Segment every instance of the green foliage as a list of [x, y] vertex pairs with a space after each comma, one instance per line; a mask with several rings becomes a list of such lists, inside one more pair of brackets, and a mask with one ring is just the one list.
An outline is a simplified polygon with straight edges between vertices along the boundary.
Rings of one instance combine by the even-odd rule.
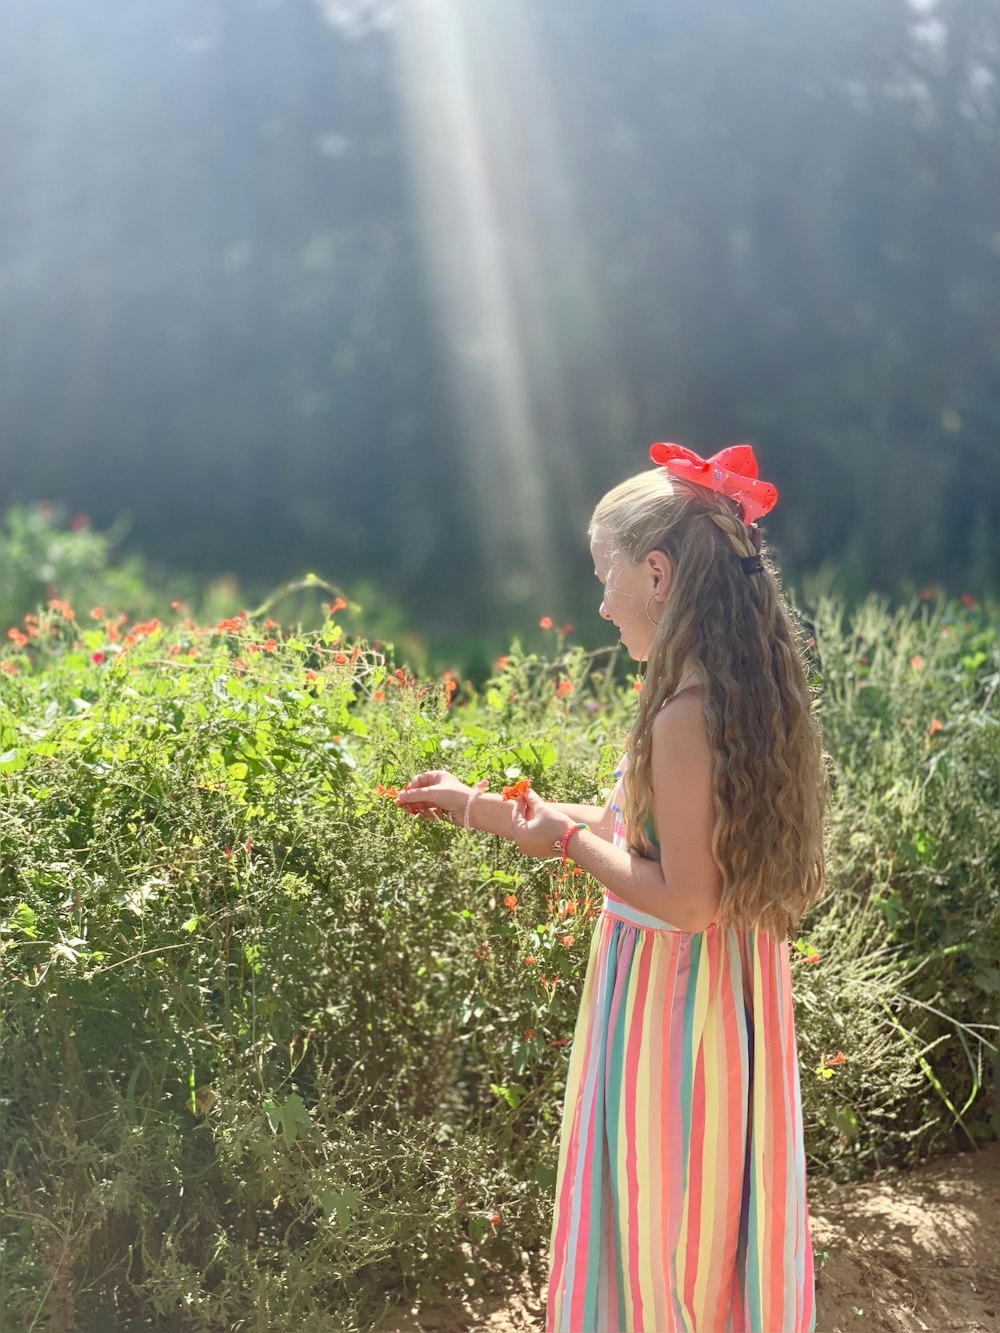
[[[313, 634], [236, 617], [213, 626], [148, 621], [109, 637], [110, 619], [82, 628], [66, 609], [38, 614], [38, 636], [8, 646], [0, 711], [0, 1141], [5, 1145], [0, 1237], [0, 1324], [41, 1330], [160, 1327], [194, 1333], [292, 1328], [314, 1333], [370, 1327], [386, 1303], [437, 1297], [545, 1257], [567, 1055], [600, 887], [585, 875], [521, 857], [511, 843], [409, 818], [388, 799], [414, 773], [439, 766], [497, 786], [523, 774], [548, 799], [598, 803], [610, 785], [634, 703], [633, 682], [616, 679], [616, 655], [586, 654], [556, 634], [550, 659], [513, 646], [480, 690], [463, 680], [417, 678], [369, 642], [347, 640], [334, 616]], [[997, 661], [995, 626], [979, 608], [917, 603], [894, 614], [873, 598], [850, 620], [829, 600], [815, 611], [821, 714], [834, 774], [829, 896], [803, 925], [793, 952], [809, 1169], [843, 1178], [998, 1129], [989, 1076], [999, 996]]]

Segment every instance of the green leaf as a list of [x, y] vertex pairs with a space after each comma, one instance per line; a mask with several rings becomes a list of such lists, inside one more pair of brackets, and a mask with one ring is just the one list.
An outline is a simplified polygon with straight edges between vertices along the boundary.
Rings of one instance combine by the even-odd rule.
[[280, 1131], [288, 1147], [292, 1146], [300, 1130], [308, 1127], [311, 1123], [307, 1110], [298, 1093], [294, 1092], [280, 1105], [270, 1098], [264, 1101], [263, 1106], [272, 1131], [276, 1133]]

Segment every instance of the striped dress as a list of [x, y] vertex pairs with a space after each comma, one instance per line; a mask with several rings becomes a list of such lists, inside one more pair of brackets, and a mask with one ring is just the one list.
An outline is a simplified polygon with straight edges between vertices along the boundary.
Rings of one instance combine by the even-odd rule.
[[[799, 1080], [787, 941], [776, 942], [763, 931], [709, 926], [704, 932], [688, 932], [634, 909], [608, 892], [596, 923], [571, 1054], [562, 1123], [547, 1305], [546, 1333], [807, 1333], [815, 1328], [813, 1259], [809, 1231]], [[621, 809], [625, 757], [616, 773], [614, 846], [628, 844]], [[659, 855], [649, 824], [649, 855]]]

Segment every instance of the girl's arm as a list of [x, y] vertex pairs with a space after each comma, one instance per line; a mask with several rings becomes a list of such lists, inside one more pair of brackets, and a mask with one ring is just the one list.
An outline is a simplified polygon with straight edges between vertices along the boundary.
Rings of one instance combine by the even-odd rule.
[[[471, 811], [471, 824], [473, 828], [492, 833], [508, 838], [512, 837], [512, 818], [514, 802], [504, 802], [500, 796], [485, 793], [474, 800]], [[552, 806], [575, 822], [584, 822], [590, 825], [591, 831], [605, 842], [611, 842], [613, 813], [608, 802], [604, 807], [575, 804], [563, 804]]]

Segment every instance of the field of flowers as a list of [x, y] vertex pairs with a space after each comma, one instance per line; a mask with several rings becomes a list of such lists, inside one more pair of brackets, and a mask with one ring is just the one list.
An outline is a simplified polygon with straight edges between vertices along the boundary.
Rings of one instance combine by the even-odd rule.
[[[525, 776], [546, 799], [598, 803], [609, 789], [639, 685], [615, 652], [585, 653], [546, 617], [544, 652], [513, 644], [480, 687], [451, 671], [425, 679], [382, 644], [343, 631], [344, 598], [330, 600], [324, 625], [314, 632], [243, 612], [201, 624], [178, 601], [164, 621], [50, 597], [4, 630], [0, 682], [0, 1129], [4, 1161], [0, 1223], [0, 1326], [28, 1330], [323, 1331], [371, 1328], [388, 1305], [437, 1299], [544, 1265], [568, 1046], [600, 887], [568, 863], [524, 860], [509, 842], [407, 817], [391, 798], [416, 771], [441, 766], [496, 790]], [[792, 940], [809, 1171], [841, 1181], [1000, 1134], [996, 1027], [1000, 1019], [1000, 674], [997, 608], [928, 593], [895, 610], [873, 596], [850, 615], [829, 599], [810, 609], [817, 702], [832, 771], [828, 894]]]

